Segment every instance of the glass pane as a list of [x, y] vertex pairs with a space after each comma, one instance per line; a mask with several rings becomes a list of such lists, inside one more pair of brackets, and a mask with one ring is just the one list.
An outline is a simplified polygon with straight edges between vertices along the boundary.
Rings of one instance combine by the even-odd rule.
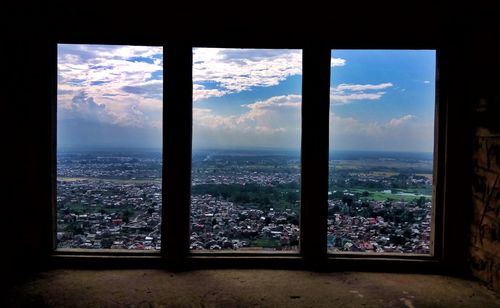
[[299, 238], [300, 125], [302, 56], [301, 50], [274, 50], [198, 48], [193, 50], [193, 145], [192, 168], [191, 235], [190, 246], [192, 250], [285, 251], [298, 250]]
[[162, 112], [163, 54], [162, 47], [67, 44], [58, 44], [57, 138], [57, 248], [124, 249], [159, 250], [161, 242], [160, 230], [162, 203]]
[[328, 203], [328, 251], [336, 252], [404, 253], [429, 254], [431, 250], [431, 219], [432, 213], [435, 88], [435, 51], [429, 50], [333, 50], [331, 65], [331, 88], [329, 190]]

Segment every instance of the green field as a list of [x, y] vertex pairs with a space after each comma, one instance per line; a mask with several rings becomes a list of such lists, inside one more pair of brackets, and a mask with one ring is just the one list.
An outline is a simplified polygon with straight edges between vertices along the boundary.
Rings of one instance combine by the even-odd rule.
[[266, 239], [258, 239], [250, 242], [250, 246], [254, 247], [271, 248], [276, 248], [280, 246], [280, 245], [276, 240]]
[[[409, 202], [420, 198], [422, 194], [425, 198], [431, 199], [431, 195], [426, 193], [413, 190], [405, 190], [404, 193], [411, 193], [417, 196], [405, 195], [397, 194], [404, 191], [392, 191], [392, 193], [388, 193], [376, 190], [372, 190], [363, 188], [355, 188], [347, 190], [348, 193], [352, 193], [361, 200], [385, 201], [389, 199], [395, 201], [400, 201]], [[370, 194], [367, 196], [362, 196], [363, 192], [367, 192]]]
[[[425, 170], [432, 171], [432, 162], [409, 162], [397, 160], [388, 161], [386, 160], [382, 161], [377, 159], [365, 159], [361, 160], [336, 160], [330, 161], [330, 168], [334, 167], [338, 170], [369, 170], [376, 171], [397, 172], [403, 169], [421, 169]], [[420, 173], [426, 173], [425, 171]]]

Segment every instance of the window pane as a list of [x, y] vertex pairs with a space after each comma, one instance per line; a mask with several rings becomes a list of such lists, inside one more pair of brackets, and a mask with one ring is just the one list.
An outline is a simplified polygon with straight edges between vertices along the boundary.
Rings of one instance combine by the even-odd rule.
[[298, 249], [299, 237], [300, 124], [302, 55], [300, 50], [274, 50], [198, 48], [193, 50], [193, 145], [192, 168], [191, 235], [190, 247], [194, 250], [271, 250], [292, 251]]
[[432, 204], [435, 91], [435, 50], [333, 50], [331, 64], [331, 90], [329, 187], [328, 206], [328, 251], [336, 252], [406, 253], [429, 254], [431, 250], [431, 227]]
[[58, 49], [57, 137], [57, 248], [131, 249], [158, 250], [161, 242], [160, 231], [162, 203], [161, 193], [162, 185], [162, 112], [163, 56], [162, 47], [59, 44]]

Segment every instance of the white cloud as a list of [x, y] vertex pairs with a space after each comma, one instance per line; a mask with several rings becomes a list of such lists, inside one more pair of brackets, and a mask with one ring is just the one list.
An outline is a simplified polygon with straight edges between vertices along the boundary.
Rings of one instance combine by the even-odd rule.
[[[277, 96], [241, 106], [248, 109], [240, 115], [222, 116], [207, 108], [193, 108], [194, 128], [194, 145], [215, 143], [219, 146], [227, 145], [242, 146], [283, 144], [280, 138], [298, 146], [300, 142], [300, 117], [301, 95], [288, 95], [284, 96]], [[414, 122], [410, 125], [405, 124], [416, 118], [413, 114], [408, 114], [382, 122], [372, 121], [364, 121], [355, 117], [341, 117], [332, 112], [330, 116], [330, 135], [335, 137], [335, 144], [353, 148], [357, 147], [361, 149], [366, 145], [367, 149], [389, 147], [403, 142], [407, 137], [418, 139], [423, 145], [429, 137], [429, 125], [424, 127], [422, 123]], [[427, 139], [419, 136], [420, 131]]]
[[331, 112], [330, 115], [330, 149], [359, 150], [380, 150], [389, 151], [393, 150], [416, 151], [432, 151], [433, 145], [433, 123], [422, 121], [409, 121], [417, 118], [413, 115], [408, 114], [397, 118], [390, 119], [386, 122], [367, 121], [354, 117], [343, 117]]
[[415, 116], [410, 114], [406, 115], [405, 115], [399, 118], [396, 118], [392, 119], [388, 122], [387, 126], [393, 128], [397, 127], [401, 125], [405, 122], [415, 118]]
[[[377, 122], [363, 122], [356, 118], [352, 117], [343, 117], [339, 116], [332, 112], [330, 114], [330, 130], [338, 134], [345, 136], [355, 136], [364, 135], [371, 136], [376, 135], [381, 133], [385, 126]], [[332, 133], [329, 134], [332, 136]]]
[[260, 132], [283, 132], [289, 130], [293, 130], [300, 126], [300, 117], [301, 95], [288, 95], [284, 96], [276, 96], [265, 100], [241, 106], [251, 109], [240, 116], [237, 119], [238, 124], [250, 127], [254, 126], [259, 127]]
[[[193, 100], [197, 101], [211, 97], [219, 97], [228, 94], [249, 90], [253, 87], [259, 86], [264, 87], [277, 85], [290, 76], [302, 74], [302, 52], [298, 50], [268, 49], [229, 49], [207, 48], [197, 48], [193, 50]], [[347, 63], [345, 59], [331, 57], [331, 66], [343, 66]], [[206, 82], [210, 82], [217, 86], [214, 88], [208, 89], [202, 84]]]
[[[249, 90], [253, 87], [267, 87], [277, 85], [290, 76], [302, 74], [302, 54], [301, 50], [287, 50], [277, 49], [273, 50], [261, 49], [230, 49], [208, 48], [197, 48], [193, 50], [193, 80], [194, 84], [193, 91], [193, 97], [195, 101], [215, 96], [219, 96]], [[213, 83], [217, 87], [214, 89], [207, 89], [203, 84], [207, 82]]]
[[202, 85], [198, 84], [193, 84], [193, 100], [196, 101], [209, 98], [212, 97], [220, 97], [228, 93], [227, 91], [222, 91], [218, 89], [206, 89], [206, 87]]
[[[266, 87], [278, 85], [282, 81], [291, 76], [302, 74], [302, 50], [265, 49], [229, 49], [207, 48], [197, 48], [193, 50], [193, 100], [197, 101], [212, 97], [218, 97], [238, 92], [250, 90], [254, 87]], [[347, 63], [345, 59], [331, 57], [331, 66], [343, 66]], [[207, 89], [203, 83], [212, 83], [215, 87]]]
[[203, 108], [193, 108], [193, 121], [195, 126], [216, 129], [234, 129], [237, 125], [237, 117], [233, 116], [221, 116], [214, 113], [211, 109]]
[[79, 91], [70, 101], [62, 100], [58, 102], [58, 120], [84, 121], [90, 123], [98, 123], [109, 124], [124, 127], [145, 128], [150, 127], [161, 128], [162, 115], [161, 112], [162, 106], [155, 99], [129, 100], [118, 103], [116, 101], [108, 102], [98, 102], [84, 91]]
[[83, 119], [100, 122], [112, 121], [112, 116], [106, 108], [105, 104], [95, 102], [94, 98], [89, 96], [83, 90], [76, 95], [72, 99], [67, 109], [68, 109], [69, 117], [77, 119]]
[[300, 119], [301, 95], [287, 95], [285, 96], [275, 96], [263, 101], [259, 101], [249, 104], [242, 105], [240, 106], [249, 109], [238, 116], [222, 116], [214, 114], [211, 109], [203, 108], [193, 108], [193, 113], [194, 123], [199, 126], [216, 127], [222, 127], [240, 129], [252, 129], [258, 127], [262, 131], [275, 131], [277, 124], [281, 131], [287, 130], [283, 126], [295, 128], [300, 127], [300, 122], [294, 122], [293, 119]]
[[428, 80], [423, 81], [424, 84], [428, 84], [431, 82]]
[[385, 93], [386, 92], [366, 93], [353, 93], [347, 94], [335, 92], [331, 92], [330, 99], [333, 104], [338, 105], [342, 105], [351, 103], [352, 101], [359, 100], [377, 100], [381, 98]]
[[341, 58], [336, 58], [332, 57], [331, 60], [331, 67], [337, 67], [344, 66], [346, 64], [346, 60]]
[[163, 48], [159, 46], [141, 46], [119, 45], [110, 46], [88, 45], [82, 45], [85, 49], [93, 51], [100, 57], [105, 58], [115, 58], [122, 59], [120, 58], [140, 57], [144, 57], [146, 58], [154, 56], [156, 54], [160, 54], [163, 52]]
[[162, 76], [163, 67], [162, 52], [162, 47], [134, 46], [59, 44], [58, 49], [58, 108], [60, 117], [77, 117], [79, 112], [90, 121], [89, 114], [84, 114], [84, 110], [78, 109], [71, 103], [74, 98], [79, 96], [83, 93], [96, 104], [102, 106], [106, 117], [95, 114], [95, 121], [122, 126], [139, 127], [162, 127], [158, 124], [161, 119], [163, 83]]
[[376, 90], [380, 90], [388, 88], [393, 86], [393, 84], [391, 83], [382, 83], [380, 84], [341, 84], [336, 87], [337, 92], [338, 91], [357, 91]]
[[371, 135], [375, 134], [384, 133], [388, 130], [402, 126], [405, 123], [411, 120], [416, 118], [416, 116], [409, 114], [402, 116], [398, 118], [394, 118], [385, 123], [373, 122], [365, 122], [360, 120], [353, 117], [341, 117], [337, 115], [333, 112], [331, 112], [330, 117], [330, 125], [335, 127], [341, 131], [345, 133], [361, 133]]
[[386, 92], [381, 91], [373, 92], [375, 90], [380, 90], [389, 88], [394, 85], [391, 83], [381, 83], [379, 84], [341, 84], [335, 87], [330, 87], [330, 100], [331, 104], [336, 105], [343, 105], [351, 103], [354, 101], [365, 100], [377, 100], [381, 99]]
[[238, 115], [223, 116], [215, 113], [213, 110], [205, 108], [193, 108], [193, 147], [228, 146], [245, 146], [252, 147], [259, 146], [276, 147], [281, 146], [287, 148], [298, 148], [300, 144], [300, 117], [301, 95], [286, 95], [284, 96], [277, 96], [250, 104], [240, 105], [247, 110]]

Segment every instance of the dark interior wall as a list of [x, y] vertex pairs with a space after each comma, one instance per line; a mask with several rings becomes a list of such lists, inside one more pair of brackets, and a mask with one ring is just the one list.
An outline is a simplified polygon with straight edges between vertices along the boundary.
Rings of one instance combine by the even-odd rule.
[[[446, 174], [448, 191], [444, 199], [450, 205], [439, 219], [446, 220], [444, 240], [449, 248], [443, 256], [453, 268], [465, 270], [467, 255], [468, 219], [472, 210], [470, 180], [472, 165], [472, 143], [476, 143], [473, 180], [476, 186], [490, 187], [498, 174], [498, 161], [483, 168], [490, 144], [498, 144], [498, 131], [492, 128], [499, 124], [494, 115], [499, 103], [498, 95], [495, 91], [499, 86], [485, 75], [493, 70], [491, 64], [498, 59], [498, 31], [495, 7], [482, 2], [469, 6], [439, 4], [429, 1], [409, 2], [405, 1], [332, 3], [328, 6], [324, 5], [284, 3], [280, 5], [257, 1], [240, 4], [215, 5], [211, 3], [159, 6], [145, 0], [141, 5], [127, 6], [120, 2], [70, 4], [66, 1], [61, 3], [7, 6], [2, 10], [1, 29], [7, 29], [2, 51], [8, 78], [0, 95], [8, 111], [4, 116], [6, 130], [7, 170], [12, 181], [7, 187], [4, 208], [3, 233], [8, 240], [8, 254], [10, 261], [3, 264], [12, 270], [12, 265], [35, 265], [43, 261], [50, 252], [51, 240], [51, 172], [52, 142], [51, 107], [55, 98], [54, 51], [56, 42], [134, 44], [161, 44], [171, 42], [192, 44], [196, 46], [259, 47], [283, 47], [328, 46], [338, 48], [438, 48], [444, 57], [440, 63], [440, 81], [444, 85], [440, 97], [448, 103], [444, 111], [448, 129], [446, 144], [442, 149], [446, 160], [442, 172]], [[486, 281], [491, 281], [495, 270], [498, 283], [498, 194], [495, 203], [487, 203], [482, 199], [480, 189], [475, 188], [474, 199], [475, 219], [481, 212], [481, 206], [488, 206], [489, 219], [475, 220], [471, 239], [475, 272]], [[477, 226], [486, 224], [497, 231], [496, 242], [488, 246], [485, 235], [480, 237], [473, 235], [485, 233]], [[488, 157], [499, 157], [497, 152]], [[485, 180], [479, 180], [486, 173]]]
[[473, 274], [498, 292], [500, 292], [500, 92], [500, 78], [497, 72], [500, 68], [500, 61], [499, 57], [500, 51], [500, 36], [498, 32], [492, 32], [490, 28], [471, 39], [479, 43], [484, 44], [484, 48], [472, 51], [470, 56], [476, 59], [473, 71], [472, 88], [476, 90], [471, 92], [469, 98], [474, 105], [473, 156], [472, 172], [473, 176], [471, 217], [473, 217], [470, 226], [469, 247], [470, 263]]
[[6, 155], [7, 185], [2, 195], [6, 198], [2, 201], [3, 215], [2, 234], [9, 234], [8, 243], [3, 251], [7, 251], [7, 262], [2, 262], [2, 267], [10, 271], [16, 271], [20, 268], [36, 267], [48, 253], [48, 243], [47, 232], [50, 232], [51, 224], [50, 202], [51, 198], [51, 98], [53, 91], [53, 82], [49, 75], [51, 63], [51, 46], [48, 37], [48, 25], [42, 16], [46, 10], [42, 5], [7, 7], [2, 12], [1, 21], [2, 34], [2, 70], [7, 76], [2, 85], [2, 105], [7, 107], [7, 112], [3, 113], [4, 133], [6, 142], [2, 148]]

